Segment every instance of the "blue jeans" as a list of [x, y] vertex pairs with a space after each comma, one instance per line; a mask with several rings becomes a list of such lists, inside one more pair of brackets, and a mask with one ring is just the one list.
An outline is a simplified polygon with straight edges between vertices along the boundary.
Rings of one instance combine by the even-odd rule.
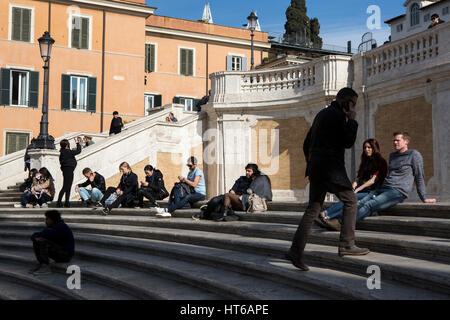
[[207, 197], [203, 194], [197, 193], [193, 193], [188, 195], [183, 198], [175, 197], [175, 199], [169, 198], [168, 207], [168, 211], [171, 213], [177, 209], [182, 208], [188, 203], [192, 204], [198, 201], [204, 200]]
[[103, 194], [99, 189], [95, 188], [94, 188], [91, 190], [87, 189], [83, 187], [80, 187], [79, 190], [80, 197], [85, 201], [90, 199], [93, 202], [98, 202], [103, 198]]
[[395, 189], [389, 188], [380, 188], [371, 192], [365, 197], [359, 201], [361, 205], [358, 205], [357, 222], [361, 220], [370, 215], [372, 212], [385, 210], [399, 203], [403, 202], [407, 198], [402, 193]]
[[[333, 219], [338, 218], [342, 225], [343, 205], [344, 207], [344, 205], [342, 201], [340, 201], [335, 204], [326, 210], [325, 211], [326, 218], [330, 220]], [[356, 193], [356, 197], [358, 201], [358, 209], [360, 206], [360, 200], [367, 196], [369, 194], [367, 193]]]

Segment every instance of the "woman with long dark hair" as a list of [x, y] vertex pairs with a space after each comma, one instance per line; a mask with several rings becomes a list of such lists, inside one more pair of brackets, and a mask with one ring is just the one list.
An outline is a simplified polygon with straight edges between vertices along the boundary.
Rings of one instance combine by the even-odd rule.
[[[366, 196], [369, 192], [374, 190], [381, 186], [388, 172], [388, 166], [387, 161], [381, 156], [379, 144], [376, 139], [366, 139], [363, 144], [363, 151], [361, 155], [361, 162], [358, 171], [356, 180], [352, 184], [353, 189], [356, 194], [357, 200], [359, 200]], [[335, 230], [339, 230], [342, 223], [339, 219], [341, 219], [343, 207], [343, 204], [340, 200], [339, 202], [326, 210], [320, 213], [319, 217], [316, 221], [320, 226], [329, 228]]]
[[76, 144], [77, 148], [75, 150], [71, 150], [69, 141], [67, 139], [63, 139], [60, 143], [60, 154], [59, 159], [63, 176], [63, 185], [60, 191], [58, 196], [57, 207], [62, 207], [62, 199], [65, 193], [65, 200], [64, 207], [69, 207], [70, 195], [71, 187], [73, 182], [74, 176], [74, 171], [76, 167], [77, 163], [75, 156], [81, 152], [80, 138], [76, 139]]

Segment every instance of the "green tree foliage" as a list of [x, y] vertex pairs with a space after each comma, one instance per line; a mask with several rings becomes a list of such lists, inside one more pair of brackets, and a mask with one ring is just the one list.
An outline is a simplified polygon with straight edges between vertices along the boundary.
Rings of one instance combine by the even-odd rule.
[[291, 4], [286, 11], [286, 18], [284, 39], [289, 43], [295, 43], [322, 49], [322, 39], [319, 35], [320, 29], [320, 25], [317, 18], [309, 19], [307, 15], [307, 10], [305, 0], [291, 0]]

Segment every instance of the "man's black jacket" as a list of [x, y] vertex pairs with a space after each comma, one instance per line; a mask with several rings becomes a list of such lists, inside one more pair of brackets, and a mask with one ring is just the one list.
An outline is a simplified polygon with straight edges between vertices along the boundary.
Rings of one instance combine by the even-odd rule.
[[90, 185], [93, 188], [91, 189], [96, 188], [102, 192], [104, 195], [106, 191], [106, 185], [105, 180], [103, 176], [97, 172], [95, 172], [95, 176], [93, 181], [91, 181], [88, 179], [83, 183], [82, 184], [78, 184], [78, 187], [86, 187]]
[[358, 124], [355, 120], [348, 119], [340, 106], [337, 102], [333, 101], [329, 107], [322, 110], [317, 114], [307, 135], [304, 142], [303, 149], [307, 163], [306, 175], [312, 180], [319, 182], [325, 181], [340, 185], [351, 189], [351, 183], [347, 175], [345, 167], [345, 149], [352, 147], [356, 139]]
[[232, 190], [236, 193], [234, 194], [241, 195], [247, 193], [247, 189], [248, 189], [252, 181], [252, 179], [246, 177], [246, 176], [242, 176], [236, 180], [232, 188], [230, 189]]

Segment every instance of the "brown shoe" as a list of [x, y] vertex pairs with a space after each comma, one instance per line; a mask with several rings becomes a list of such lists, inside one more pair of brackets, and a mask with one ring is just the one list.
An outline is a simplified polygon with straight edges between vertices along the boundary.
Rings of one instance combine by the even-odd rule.
[[365, 255], [371, 252], [370, 251], [370, 250], [366, 248], [360, 248], [354, 245], [355, 246], [349, 247], [339, 247], [338, 252], [339, 256], [350, 255]]
[[338, 219], [333, 219], [327, 220], [329, 219], [324, 219], [323, 221], [328, 229], [334, 231], [340, 231], [341, 229], [341, 225]]
[[285, 255], [285, 258], [290, 261], [291, 261], [293, 265], [303, 271], [308, 271], [309, 269], [309, 267], [304, 264], [296, 254], [292, 253], [292, 251], [288, 251]]

